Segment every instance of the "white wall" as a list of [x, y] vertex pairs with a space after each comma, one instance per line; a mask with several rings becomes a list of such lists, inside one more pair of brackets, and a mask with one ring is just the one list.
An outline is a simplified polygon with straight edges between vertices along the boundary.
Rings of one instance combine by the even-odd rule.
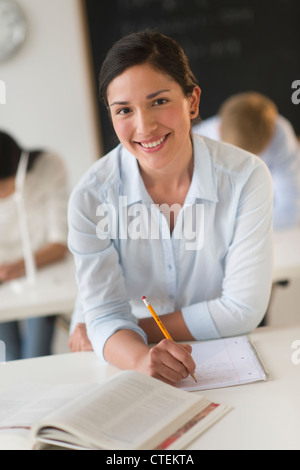
[[98, 137], [96, 112], [97, 96], [92, 84], [89, 52], [87, 45], [81, 0], [16, 0], [27, 18], [28, 26], [28, 34], [25, 43], [12, 57], [0, 64], [0, 80], [4, 80], [6, 87], [6, 104], [0, 104], [0, 127], [14, 135], [20, 143], [28, 148], [48, 148], [59, 154], [65, 161], [69, 174], [70, 188], [74, 185], [81, 175], [101, 154], [101, 144]]

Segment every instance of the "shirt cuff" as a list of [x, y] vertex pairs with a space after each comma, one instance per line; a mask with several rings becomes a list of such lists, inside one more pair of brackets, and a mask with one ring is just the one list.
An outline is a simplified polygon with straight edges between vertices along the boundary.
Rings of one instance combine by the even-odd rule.
[[105, 362], [107, 362], [104, 356], [104, 348], [107, 340], [115, 333], [120, 330], [125, 330], [125, 329], [134, 331], [140, 334], [146, 345], [147, 343], [147, 336], [143, 330], [137, 325], [131, 323], [119, 321], [100, 325], [102, 326], [98, 328], [94, 328], [87, 323], [87, 330], [88, 336], [92, 344], [94, 352]]
[[181, 309], [184, 320], [191, 334], [195, 339], [200, 341], [203, 340], [216, 339], [220, 338], [220, 335], [216, 328], [211, 316], [206, 302], [201, 302]]

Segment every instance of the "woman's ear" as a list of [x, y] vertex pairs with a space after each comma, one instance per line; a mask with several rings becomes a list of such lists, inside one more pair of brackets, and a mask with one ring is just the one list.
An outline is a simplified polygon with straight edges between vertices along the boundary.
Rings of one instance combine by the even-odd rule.
[[193, 119], [197, 117], [199, 113], [199, 106], [201, 93], [201, 89], [197, 86], [195, 86], [193, 91], [190, 95], [189, 97], [190, 107], [190, 111], [192, 118]]
[[201, 93], [201, 89], [197, 86], [196, 86], [193, 91], [189, 96], [190, 108], [191, 119], [194, 119], [198, 117], [199, 113], [199, 106]]

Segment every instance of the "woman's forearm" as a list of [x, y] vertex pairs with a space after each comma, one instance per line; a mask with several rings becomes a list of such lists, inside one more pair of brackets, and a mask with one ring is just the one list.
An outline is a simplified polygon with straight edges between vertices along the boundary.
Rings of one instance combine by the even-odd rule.
[[35, 261], [36, 265], [38, 268], [44, 266], [53, 262], [61, 260], [65, 255], [67, 251], [67, 246], [63, 244], [59, 243], [50, 243], [35, 252]]
[[116, 332], [107, 340], [104, 349], [104, 356], [107, 361], [121, 369], [139, 369], [139, 364], [143, 357], [147, 356], [150, 348], [145, 343], [142, 337], [136, 331], [123, 329]]
[[[49, 243], [34, 253], [34, 257], [37, 269], [39, 268], [60, 260], [64, 257], [67, 251], [67, 246], [57, 243]], [[11, 263], [6, 263], [0, 266], [0, 282], [4, 282], [12, 280], [21, 277], [25, 275], [25, 264], [24, 259], [20, 259]]]

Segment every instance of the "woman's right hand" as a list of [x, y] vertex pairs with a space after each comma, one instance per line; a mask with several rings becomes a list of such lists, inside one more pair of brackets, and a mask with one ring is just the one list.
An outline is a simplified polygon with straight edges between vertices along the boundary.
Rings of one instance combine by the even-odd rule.
[[188, 377], [189, 374], [193, 374], [195, 369], [195, 364], [191, 355], [192, 347], [188, 344], [177, 343], [171, 340], [163, 339], [154, 346], [150, 348], [145, 342], [141, 335], [135, 331], [123, 329], [114, 333], [107, 341], [104, 348], [104, 356], [107, 362], [121, 369], [129, 369], [138, 371], [172, 385], [176, 384], [182, 379]]
[[164, 339], [148, 350], [148, 353], [143, 355], [137, 363], [136, 369], [146, 374], [170, 384], [174, 385], [183, 379], [194, 373], [195, 369], [195, 364], [191, 355], [192, 347], [188, 344], [179, 344], [167, 339]]

